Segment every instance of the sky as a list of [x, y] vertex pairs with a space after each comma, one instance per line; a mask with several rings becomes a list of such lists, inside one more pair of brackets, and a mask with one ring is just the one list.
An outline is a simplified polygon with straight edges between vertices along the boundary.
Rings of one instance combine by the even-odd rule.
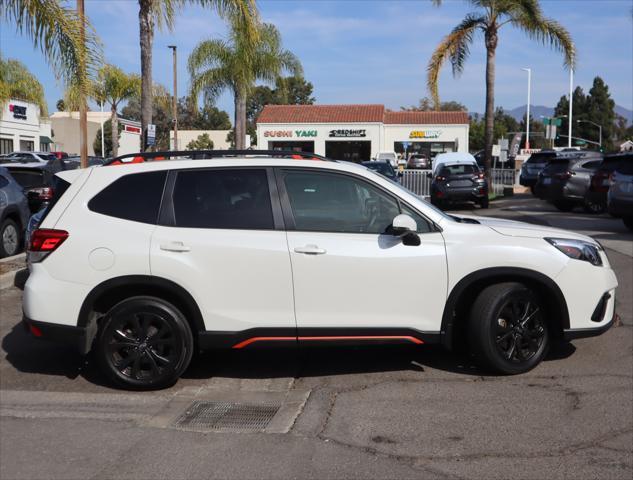
[[[433, 6], [430, 0], [257, 0], [263, 21], [275, 24], [281, 33], [285, 47], [297, 55], [302, 62], [305, 78], [314, 84], [314, 94], [319, 104], [362, 103], [381, 103], [392, 109], [413, 105], [426, 95], [426, 66], [435, 47], [473, 7], [463, 0], [445, 0], [440, 8]], [[616, 103], [628, 109], [633, 109], [633, 0], [541, 0], [544, 13], [562, 23], [570, 32], [577, 46], [578, 60], [574, 83], [588, 91], [595, 76], [600, 75], [606, 82]], [[527, 102], [527, 73], [520, 68], [532, 68], [532, 105], [553, 106], [569, 89], [569, 73], [564, 68], [561, 54], [530, 39], [523, 33], [507, 25], [501, 29], [496, 66], [496, 104], [510, 110]], [[215, 12], [197, 7], [188, 7], [179, 13], [174, 30], [156, 33], [154, 45], [154, 80], [172, 89], [172, 57], [167, 45], [177, 44], [179, 97], [184, 95], [189, 85], [186, 63], [188, 55], [199, 41], [225, 36], [225, 25]], [[103, 44], [106, 61], [117, 65], [126, 71], [140, 73], [140, 56], [137, 0], [86, 0], [86, 12]], [[483, 37], [478, 35], [463, 73], [459, 78], [453, 78], [450, 65], [444, 67], [440, 80], [441, 99], [463, 102], [471, 112], [483, 112], [485, 92], [485, 52]], [[24, 62], [43, 84], [51, 112], [55, 110], [55, 102], [63, 96], [63, 86], [57, 81], [42, 55], [27, 37], [18, 34], [13, 25], [0, 22], [0, 51], [5, 58], [16, 58]], [[232, 99], [227, 92], [218, 99], [217, 105], [232, 114]]]

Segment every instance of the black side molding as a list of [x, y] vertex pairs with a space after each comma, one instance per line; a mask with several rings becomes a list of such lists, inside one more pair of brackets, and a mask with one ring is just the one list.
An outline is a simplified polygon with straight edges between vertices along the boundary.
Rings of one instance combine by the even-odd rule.
[[572, 329], [567, 329], [563, 331], [563, 336], [564, 340], [569, 341], [576, 339], [586, 338], [593, 337], [601, 335], [610, 329], [614, 325], [615, 321], [618, 317], [614, 312], [614, 314], [610, 321], [606, 324], [599, 327], [592, 328]]

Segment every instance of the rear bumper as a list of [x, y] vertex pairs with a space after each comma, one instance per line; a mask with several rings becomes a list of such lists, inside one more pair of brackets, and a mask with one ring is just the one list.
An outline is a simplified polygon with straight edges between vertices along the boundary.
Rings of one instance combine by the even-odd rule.
[[25, 329], [35, 337], [40, 339], [53, 341], [62, 344], [74, 347], [80, 354], [85, 355], [90, 351], [93, 339], [96, 333], [96, 328], [86, 327], [70, 326], [32, 320], [23, 315], [23, 325]]
[[449, 188], [436, 189], [431, 192], [431, 195], [437, 199], [451, 201], [477, 201], [488, 196], [488, 189], [484, 188], [483, 194], [479, 192], [479, 187], [475, 188]]

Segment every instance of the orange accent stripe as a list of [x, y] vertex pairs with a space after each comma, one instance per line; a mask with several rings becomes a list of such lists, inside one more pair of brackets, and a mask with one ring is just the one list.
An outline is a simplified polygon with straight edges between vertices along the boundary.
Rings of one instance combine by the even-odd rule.
[[241, 349], [256, 342], [267, 341], [290, 341], [294, 340], [305, 341], [320, 341], [353, 340], [406, 340], [416, 344], [423, 344], [423, 341], [413, 336], [306, 336], [302, 337], [253, 337], [243, 341], [233, 346], [232, 349]]
[[296, 341], [297, 337], [252, 337], [237, 344], [232, 347], [234, 349], [240, 349], [245, 347], [253, 343], [263, 341]]
[[419, 344], [423, 344], [423, 341], [419, 339], [412, 336], [320, 336], [318, 337], [298, 337], [299, 340], [308, 341], [317, 341], [340, 340], [407, 340], [413, 343]]

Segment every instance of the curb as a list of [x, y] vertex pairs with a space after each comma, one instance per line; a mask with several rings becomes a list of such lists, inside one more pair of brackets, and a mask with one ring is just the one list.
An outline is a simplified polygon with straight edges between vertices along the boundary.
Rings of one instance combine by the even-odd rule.
[[[2, 290], [13, 287], [15, 275], [21, 268], [25, 268], [26, 264], [24, 266], [16, 270], [11, 271], [0, 275], [0, 290]], [[2, 259], [0, 259], [0, 263], [7, 263], [21, 260], [25, 260], [26, 256], [25, 252], [20, 254]]]

